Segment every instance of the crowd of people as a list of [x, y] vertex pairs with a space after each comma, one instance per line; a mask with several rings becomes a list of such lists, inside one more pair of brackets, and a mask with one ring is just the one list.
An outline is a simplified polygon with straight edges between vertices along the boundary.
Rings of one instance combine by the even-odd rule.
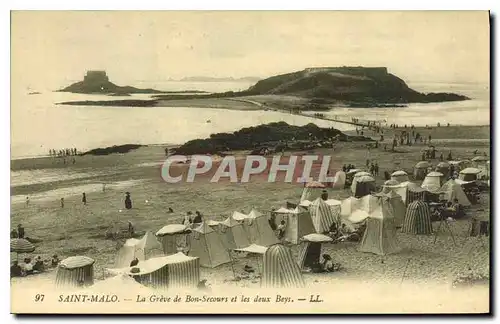
[[58, 149], [60, 150], [53, 149], [49, 149], [49, 156], [54, 157], [61, 157], [74, 156], [78, 155], [78, 152], [76, 148], [66, 148], [62, 149]]
[[36, 257], [33, 263], [33, 259], [29, 257], [24, 258], [22, 263], [17, 260], [11, 265], [10, 271], [11, 277], [22, 277], [39, 273], [43, 272], [49, 268], [56, 268], [60, 261], [59, 257], [54, 254], [51, 260], [42, 260], [41, 256]]

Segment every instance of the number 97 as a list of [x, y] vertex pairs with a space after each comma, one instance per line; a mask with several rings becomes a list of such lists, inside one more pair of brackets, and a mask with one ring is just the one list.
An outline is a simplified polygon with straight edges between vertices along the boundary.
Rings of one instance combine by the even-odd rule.
[[35, 302], [43, 302], [44, 298], [44, 294], [36, 294], [35, 297]]

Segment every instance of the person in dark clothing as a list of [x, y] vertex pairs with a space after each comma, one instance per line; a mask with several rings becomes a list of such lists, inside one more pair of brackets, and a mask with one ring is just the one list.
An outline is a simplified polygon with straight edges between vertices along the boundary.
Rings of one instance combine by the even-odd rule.
[[344, 164], [342, 168], [343, 172], [346, 172], [346, 165]]
[[130, 266], [130, 267], [134, 267], [138, 265], [139, 261], [137, 258], [135, 258], [131, 261]]
[[441, 152], [439, 159], [441, 161], [445, 160], [444, 159], [443, 155]]
[[452, 156], [451, 151], [450, 151], [447, 157], [447, 160], [450, 161], [452, 160]]
[[325, 201], [328, 200], [328, 192], [325, 190], [323, 190], [321, 195], [321, 199]]
[[272, 230], [275, 231], [276, 231], [277, 227], [276, 220], [276, 215], [274, 207], [271, 211], [269, 220], [269, 224]]
[[134, 237], [133, 236], [135, 232], [133, 225], [129, 220], [128, 225], [128, 232], [130, 237]]
[[193, 224], [199, 224], [203, 222], [202, 216], [200, 212], [199, 211], [195, 211], [196, 215], [194, 219], [193, 220]]
[[14, 261], [14, 262], [10, 269], [10, 276], [13, 277], [18, 277], [22, 276], [22, 268], [19, 266], [18, 261]]
[[23, 226], [21, 225], [23, 224], [19, 224], [18, 227], [17, 231], [18, 233], [18, 238], [24, 238], [25, 236], [25, 230]]
[[173, 213], [174, 212], [172, 208], [170, 206], [168, 209], [168, 213]]
[[83, 205], [86, 205], [87, 203], [86, 193], [84, 192], [82, 195], [82, 201]]
[[286, 227], [286, 223], [283, 219], [280, 223], [280, 224], [277, 229], [278, 231], [278, 239], [282, 239], [284, 236]]
[[376, 162], [374, 166], [375, 175], [374, 173], [374, 175], [378, 176], [379, 174], [379, 166], [377, 162]]
[[126, 192], [125, 203], [125, 208], [127, 209], [131, 209], [132, 207], [132, 201], [130, 195], [130, 193], [128, 192]]
[[18, 238], [18, 233], [16, 229], [13, 229], [10, 233], [10, 237], [11, 239]]
[[57, 255], [53, 255], [51, 262], [52, 267], [57, 267], [60, 261]]
[[385, 181], [390, 180], [391, 177], [389, 172], [388, 171], [384, 171], [384, 179], [387, 180]]
[[44, 263], [40, 256], [38, 256], [35, 262], [35, 264], [33, 268], [34, 271], [40, 272], [44, 271]]

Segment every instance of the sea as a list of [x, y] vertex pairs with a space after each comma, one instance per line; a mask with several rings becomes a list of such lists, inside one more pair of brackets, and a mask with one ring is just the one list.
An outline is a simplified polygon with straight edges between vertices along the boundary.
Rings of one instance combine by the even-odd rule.
[[[209, 137], [212, 133], [230, 132], [259, 124], [282, 121], [295, 125], [314, 123], [321, 127], [334, 127], [343, 131], [353, 130], [352, 125], [273, 111], [247, 111], [224, 109], [181, 107], [113, 107], [57, 105], [58, 102], [84, 100], [148, 99], [150, 95], [141, 94], [124, 97], [62, 93], [39, 87], [29, 89], [40, 94], [31, 94], [25, 89], [11, 89], [11, 159], [34, 158], [48, 155], [49, 149], [76, 148], [80, 151], [96, 148], [129, 143], [144, 144], [181, 144], [189, 140]], [[377, 120], [384, 120], [388, 123], [409, 124], [420, 126], [451, 123], [453, 125], [490, 125], [489, 100], [489, 85], [440, 83], [415, 83], [408, 86], [422, 92], [452, 92], [466, 95], [473, 100], [457, 102], [422, 104], [411, 104], [405, 108], [336, 108], [324, 114], [344, 120], [355, 118]], [[83, 170], [78, 173], [65, 168], [11, 171], [11, 187], [33, 184], [46, 183], [97, 176], [99, 172], [107, 174], [113, 170]], [[133, 85], [143, 88], [153, 88], [172, 91], [200, 90], [210, 92], [234, 91], [246, 89], [252, 84], [241, 82], [180, 82], [176, 81], [148, 82], [143, 81]], [[69, 195], [100, 190], [102, 184], [87, 184], [85, 188], [76, 187], [60, 188], [37, 193], [31, 196], [32, 200], [54, 199], [62, 194]], [[23, 203], [25, 196], [11, 196], [12, 203]], [[114, 183], [109, 185], [118, 187], [129, 184]]]
[[[343, 131], [352, 130], [350, 125], [272, 111], [245, 111], [222, 109], [179, 107], [112, 107], [56, 105], [60, 102], [90, 100], [149, 99], [150, 95], [141, 94], [125, 97], [63, 93], [39, 87], [35, 88], [11, 89], [11, 159], [35, 157], [48, 155], [49, 149], [74, 148], [83, 151], [95, 148], [129, 143], [142, 144], [181, 144], [189, 140], [208, 137], [214, 133], [235, 131], [242, 128], [272, 122], [283, 121], [295, 125], [304, 125], [312, 122], [321, 127], [334, 127]], [[342, 120], [354, 118], [376, 120], [385, 120], [389, 123], [404, 124], [412, 124], [420, 126], [440, 124], [485, 125], [490, 123], [489, 85], [471, 83], [467, 84], [451, 83], [411, 83], [408, 85], [419, 92], [453, 92], [469, 96], [472, 100], [456, 102], [421, 104], [411, 104], [405, 108], [337, 108], [324, 114], [338, 117]], [[199, 90], [211, 92], [234, 91], [246, 89], [253, 84], [242, 82], [217, 82], [141, 81], [133, 85], [137, 87], [176, 91]], [[31, 92], [40, 92], [40, 94], [28, 94]]]

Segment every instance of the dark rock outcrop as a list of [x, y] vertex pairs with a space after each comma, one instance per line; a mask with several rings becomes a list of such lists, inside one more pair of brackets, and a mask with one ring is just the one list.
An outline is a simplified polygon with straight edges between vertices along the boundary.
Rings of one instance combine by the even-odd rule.
[[123, 144], [125, 145], [120, 145], [103, 148], [98, 148], [90, 150], [81, 154], [82, 155], [107, 155], [115, 153], [119, 153], [123, 154], [139, 148], [144, 146], [146, 145], [132, 144]]

